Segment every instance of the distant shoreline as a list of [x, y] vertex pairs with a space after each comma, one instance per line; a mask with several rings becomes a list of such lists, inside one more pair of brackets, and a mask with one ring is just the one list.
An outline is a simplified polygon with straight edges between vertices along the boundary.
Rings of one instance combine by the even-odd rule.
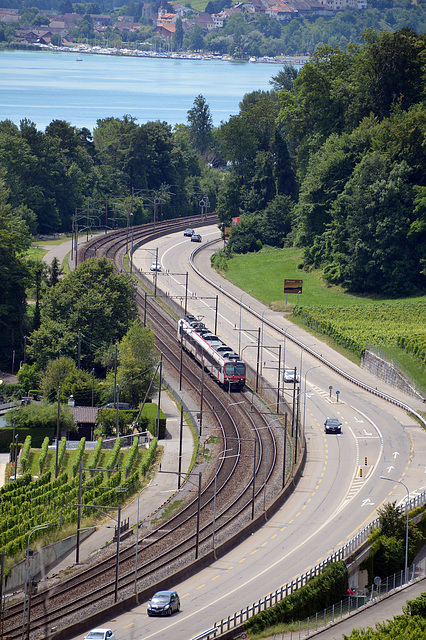
[[145, 51], [124, 48], [120, 49], [114, 48], [108, 48], [78, 44], [69, 46], [35, 45], [37, 44], [20, 46], [19, 43], [15, 43], [16, 46], [11, 45], [6, 48], [10, 50], [29, 51], [44, 51], [54, 53], [70, 53], [78, 55], [78, 61], [83, 61], [80, 55], [96, 55], [145, 58], [191, 60], [217, 60], [227, 62], [242, 63], [290, 65], [302, 66], [310, 60], [310, 56], [298, 56], [252, 57], [245, 59], [234, 58], [226, 54], [223, 55], [213, 54], [186, 53]]

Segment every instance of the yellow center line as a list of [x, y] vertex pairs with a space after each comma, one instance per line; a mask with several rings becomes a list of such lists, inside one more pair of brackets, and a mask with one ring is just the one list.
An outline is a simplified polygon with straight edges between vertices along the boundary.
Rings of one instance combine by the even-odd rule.
[[211, 579], [212, 581], [218, 579], [219, 577], [219, 575], [217, 575]]
[[250, 555], [254, 555], [258, 550], [257, 549], [253, 551], [250, 553]]
[[247, 558], [244, 558], [240, 560], [239, 563], [243, 563], [246, 559]]
[[197, 590], [198, 590], [204, 587], [206, 585], [204, 584], [203, 584], [199, 586], [198, 585]]
[[261, 547], [265, 547], [268, 543], [269, 542], [266, 542], [262, 544]]

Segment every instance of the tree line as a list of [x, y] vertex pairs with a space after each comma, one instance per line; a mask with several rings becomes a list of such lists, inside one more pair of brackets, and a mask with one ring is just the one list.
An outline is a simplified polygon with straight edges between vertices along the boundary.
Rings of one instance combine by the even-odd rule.
[[[274, 79], [279, 91], [250, 94], [240, 103], [240, 112], [220, 127], [218, 135], [232, 166], [218, 195], [217, 210], [223, 226], [231, 226], [230, 240], [223, 255], [216, 259], [222, 261], [233, 252], [256, 251], [264, 245], [304, 247], [303, 269], [321, 269], [327, 283], [340, 285], [350, 292], [391, 297], [425, 294], [426, 210], [425, 153], [426, 115], [424, 99], [424, 67], [425, 37], [407, 29], [392, 33], [366, 31], [363, 42], [343, 49], [322, 46], [296, 76], [293, 69], [284, 69]], [[231, 225], [232, 217], [241, 219], [237, 226]]]

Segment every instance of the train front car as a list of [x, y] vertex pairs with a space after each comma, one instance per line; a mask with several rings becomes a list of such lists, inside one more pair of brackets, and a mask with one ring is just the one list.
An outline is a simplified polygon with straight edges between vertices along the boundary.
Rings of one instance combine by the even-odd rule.
[[246, 372], [246, 368], [244, 362], [240, 360], [238, 355], [235, 353], [216, 336], [210, 333], [203, 323], [199, 322], [194, 316], [188, 315], [178, 321], [178, 340], [182, 343], [182, 347], [195, 358], [200, 365], [220, 384], [226, 389], [235, 390], [240, 390], [245, 386]]
[[244, 388], [246, 377], [246, 368], [245, 363], [237, 358], [227, 359], [224, 366], [224, 384], [225, 388], [230, 388], [230, 390], [234, 390], [238, 391]]

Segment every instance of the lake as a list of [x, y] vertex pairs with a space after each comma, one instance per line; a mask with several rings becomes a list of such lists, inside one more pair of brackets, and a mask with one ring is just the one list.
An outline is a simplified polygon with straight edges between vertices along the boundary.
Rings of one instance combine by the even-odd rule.
[[187, 112], [193, 105], [195, 96], [202, 94], [209, 105], [215, 127], [239, 111], [239, 103], [245, 93], [260, 89], [267, 90], [271, 88], [269, 81], [283, 67], [278, 64], [267, 64], [223, 61], [214, 59], [198, 60], [159, 58], [141, 58], [60, 52], [0, 51], [0, 120], [9, 119], [18, 125], [23, 118], [27, 118], [36, 124], [38, 130], [43, 130], [54, 119], [64, 120], [79, 128], [86, 127], [92, 131], [96, 125], [96, 120], [111, 117], [121, 117], [126, 114], [136, 118], [139, 124], [154, 120], [165, 121], [172, 125], [187, 122]]

